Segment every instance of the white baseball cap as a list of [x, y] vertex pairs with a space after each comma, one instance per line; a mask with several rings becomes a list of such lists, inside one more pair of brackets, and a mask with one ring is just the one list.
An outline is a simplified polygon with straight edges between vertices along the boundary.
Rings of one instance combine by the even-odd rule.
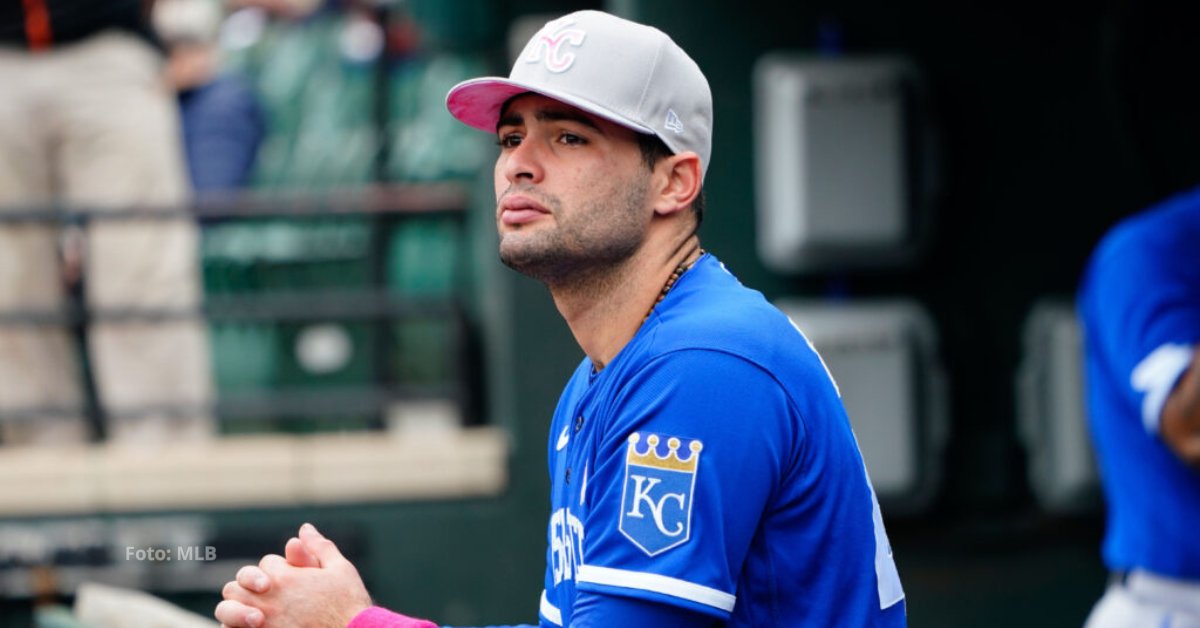
[[709, 85], [697, 64], [662, 31], [599, 11], [579, 11], [548, 22], [530, 40], [516, 60], [508, 78], [486, 77], [464, 81], [451, 88], [445, 100], [450, 113], [468, 126], [495, 133], [502, 105], [513, 96], [532, 91], [562, 102], [641, 133], [656, 135], [675, 153], [691, 151], [699, 155], [703, 172], [707, 170], [711, 151], [712, 123], [712, 100]]

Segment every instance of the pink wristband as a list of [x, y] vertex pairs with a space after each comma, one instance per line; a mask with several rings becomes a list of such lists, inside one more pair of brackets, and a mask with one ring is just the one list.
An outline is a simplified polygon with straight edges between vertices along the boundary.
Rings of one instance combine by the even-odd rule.
[[399, 614], [380, 607], [371, 607], [362, 611], [352, 619], [346, 628], [439, 628], [436, 624], [427, 620], [414, 618]]

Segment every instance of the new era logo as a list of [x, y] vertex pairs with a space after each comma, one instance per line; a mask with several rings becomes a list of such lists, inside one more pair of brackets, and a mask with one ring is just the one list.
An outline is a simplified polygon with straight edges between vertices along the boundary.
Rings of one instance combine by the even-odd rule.
[[684, 132], [684, 125], [678, 116], [674, 111], [669, 109], [664, 123], [665, 128], [678, 134]]

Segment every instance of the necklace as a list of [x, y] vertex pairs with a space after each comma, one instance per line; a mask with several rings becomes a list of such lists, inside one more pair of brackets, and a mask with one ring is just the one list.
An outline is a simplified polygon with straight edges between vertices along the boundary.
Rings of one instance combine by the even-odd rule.
[[706, 252], [702, 247], [696, 259], [686, 263], [682, 263], [675, 268], [664, 284], [659, 294], [644, 316], [642, 322], [644, 324], [657, 306], [666, 296], [680, 277], [690, 269]]

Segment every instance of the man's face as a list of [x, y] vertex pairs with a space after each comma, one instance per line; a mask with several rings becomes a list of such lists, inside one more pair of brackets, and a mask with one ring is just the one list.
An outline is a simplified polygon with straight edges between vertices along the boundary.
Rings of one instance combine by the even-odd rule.
[[503, 111], [497, 130], [501, 150], [494, 172], [501, 260], [512, 268], [553, 286], [626, 261], [640, 246], [653, 213], [648, 196], [650, 173], [643, 163], [635, 132], [541, 95], [529, 94], [514, 98]]

